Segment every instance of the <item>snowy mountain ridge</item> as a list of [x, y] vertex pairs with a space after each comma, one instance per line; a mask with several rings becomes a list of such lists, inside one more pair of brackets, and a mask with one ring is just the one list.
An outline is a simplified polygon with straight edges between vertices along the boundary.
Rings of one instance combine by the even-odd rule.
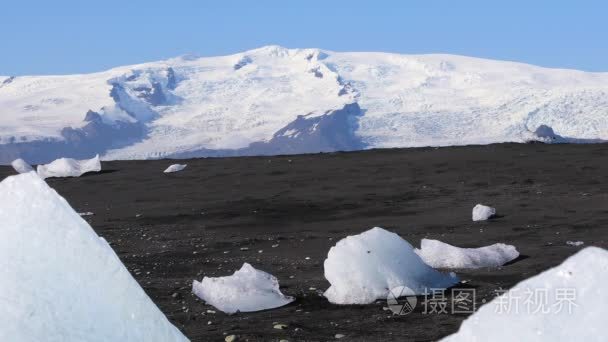
[[0, 163], [6, 164], [19, 156], [31, 163], [47, 162], [58, 157], [91, 157], [98, 153], [105, 159], [135, 159], [297, 153], [374, 148], [484, 144], [498, 142], [524, 142], [532, 140], [590, 142], [608, 140], [608, 74], [545, 68], [518, 63], [449, 55], [404, 55], [385, 53], [349, 53], [312, 49], [289, 49], [277, 46], [269, 46], [236, 54], [219, 57], [179, 57], [163, 61], [115, 68], [102, 72], [81, 75], [0, 77]]

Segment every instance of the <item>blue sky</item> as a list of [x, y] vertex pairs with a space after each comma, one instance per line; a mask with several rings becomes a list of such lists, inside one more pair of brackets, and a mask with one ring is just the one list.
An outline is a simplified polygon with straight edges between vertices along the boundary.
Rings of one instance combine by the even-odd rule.
[[418, 1], [355, 1], [330, 0], [280, 1], [234, 1], [154, 0], [52, 1], [8, 0], [0, 3], [0, 75], [49, 74], [77, 73], [99, 71], [116, 66], [158, 60], [184, 54], [208, 55], [223, 55], [271, 44], [293, 47], [316, 47], [339, 51], [380, 51], [406, 53], [447, 53], [525, 62], [550, 67], [574, 68], [592, 71], [608, 71], [608, 1], [518, 1], [448, 1], [424, 0]]

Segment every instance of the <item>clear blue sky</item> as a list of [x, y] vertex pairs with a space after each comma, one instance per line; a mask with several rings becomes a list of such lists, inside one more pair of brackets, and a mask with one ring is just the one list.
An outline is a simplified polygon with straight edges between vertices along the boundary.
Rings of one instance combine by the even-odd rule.
[[337, 0], [269, 1], [259, 0], [241, 1], [221, 0], [211, 1], [167, 0], [163, 1], [113, 0], [82, 0], [78, 1], [56, 0], [5, 0], [0, 5], [0, 75], [49, 74], [92, 72], [116, 66], [156, 60], [187, 54], [207, 56], [228, 54], [271, 44], [293, 47], [317, 47], [339, 51], [380, 51], [406, 53], [447, 53], [525, 62], [550, 67], [574, 68], [592, 71], [608, 71], [608, 1], [529, 1], [405, 0], [347, 1]]

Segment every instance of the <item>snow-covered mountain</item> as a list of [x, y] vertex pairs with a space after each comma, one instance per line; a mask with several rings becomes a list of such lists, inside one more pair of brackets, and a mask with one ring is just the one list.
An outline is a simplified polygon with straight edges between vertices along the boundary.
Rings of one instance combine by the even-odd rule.
[[497, 142], [524, 142], [536, 139], [585, 142], [608, 139], [608, 74], [544, 68], [524, 64], [449, 55], [405, 55], [382, 53], [345, 53], [311, 49], [288, 49], [276, 46], [269, 46], [234, 55], [203, 58], [181, 57], [164, 61], [121, 67], [98, 73], [80, 75], [0, 77], [0, 163], [6, 164], [19, 156], [32, 163], [46, 162], [58, 157], [89, 157], [99, 153], [106, 159], [123, 159], [296, 153], [373, 148], [481, 144]]

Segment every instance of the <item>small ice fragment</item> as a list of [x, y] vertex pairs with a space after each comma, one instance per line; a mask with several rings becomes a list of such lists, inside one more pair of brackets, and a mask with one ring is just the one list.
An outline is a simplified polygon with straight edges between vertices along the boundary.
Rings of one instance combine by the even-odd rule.
[[583, 241], [567, 241], [566, 244], [570, 246], [574, 246], [577, 247], [585, 244], [584, 243]]
[[181, 171], [186, 168], [187, 164], [173, 164], [168, 167], [168, 168], [164, 170], [164, 173], [172, 173]]
[[250, 312], [274, 308], [282, 306], [292, 302], [295, 298], [283, 295], [279, 289], [279, 284], [277, 278], [265, 272], [256, 269], [248, 263], [244, 263], [240, 270], [236, 271], [233, 275], [229, 276], [212, 278], [213, 277], [204, 277], [201, 283], [194, 279], [192, 291], [195, 295], [204, 300], [209, 304], [222, 311], [231, 314], [237, 312]]
[[434, 268], [451, 269], [471, 269], [485, 267], [497, 267], [502, 265], [519, 257], [519, 253], [514, 246], [501, 243], [497, 243], [492, 245], [478, 248], [462, 248], [450, 245], [437, 240], [425, 239], [421, 239], [421, 249], [416, 249], [415, 252], [422, 258], [425, 263]]
[[487, 220], [496, 214], [496, 209], [491, 207], [480, 204], [478, 204], [473, 208], [472, 215], [472, 220], [475, 221], [480, 221]]

